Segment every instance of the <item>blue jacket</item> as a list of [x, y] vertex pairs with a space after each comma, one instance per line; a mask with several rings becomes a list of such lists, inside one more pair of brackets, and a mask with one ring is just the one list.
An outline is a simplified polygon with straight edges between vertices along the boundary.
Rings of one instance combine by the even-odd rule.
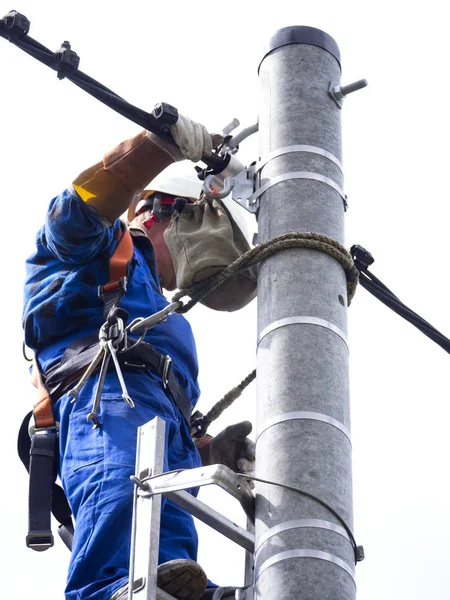
[[[84, 202], [71, 187], [51, 201], [44, 225], [37, 234], [35, 251], [27, 261], [23, 319], [26, 345], [36, 352], [43, 372], [59, 361], [67, 346], [74, 340], [97, 332], [104, 321], [102, 303], [98, 296], [98, 286], [106, 283], [109, 278], [109, 259], [117, 246], [117, 229], [124, 226], [118, 219], [111, 227], [103, 222], [95, 209]], [[198, 364], [194, 339], [189, 323], [181, 315], [173, 315], [165, 322], [150, 330], [145, 339], [160, 352], [171, 356], [174, 369], [194, 406], [198, 399], [199, 393], [197, 380]], [[145, 236], [133, 237], [134, 251], [129, 275], [128, 290], [121, 302], [121, 307], [128, 311], [131, 320], [137, 317], [146, 317], [164, 308], [168, 303], [161, 292], [151, 243]]]

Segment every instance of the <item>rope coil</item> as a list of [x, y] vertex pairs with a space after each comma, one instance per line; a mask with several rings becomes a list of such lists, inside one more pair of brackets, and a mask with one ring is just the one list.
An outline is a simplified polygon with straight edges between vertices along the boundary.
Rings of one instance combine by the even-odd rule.
[[172, 302], [178, 301], [187, 295], [192, 299], [176, 311], [182, 314], [188, 311], [226, 280], [234, 275], [260, 263], [281, 250], [300, 248], [318, 250], [327, 254], [339, 262], [345, 271], [347, 282], [347, 297], [349, 306], [355, 294], [359, 275], [351, 255], [342, 245], [329, 236], [312, 232], [290, 232], [274, 238], [251, 249], [218, 274], [204, 280], [180, 291], [173, 297]]
[[[347, 282], [347, 297], [349, 306], [355, 294], [358, 281], [359, 272], [356, 268], [351, 254], [335, 240], [327, 235], [310, 232], [292, 232], [278, 236], [251, 249], [218, 274], [178, 292], [172, 299], [172, 303], [178, 302], [185, 296], [189, 296], [191, 300], [177, 309], [176, 312], [185, 313], [230, 277], [259, 263], [280, 251], [295, 248], [301, 248], [318, 250], [327, 254], [339, 262], [345, 271]], [[205, 434], [210, 424], [215, 420], [241, 395], [243, 391], [256, 377], [256, 370], [253, 370], [239, 385], [233, 388], [220, 400], [213, 407], [206, 415], [195, 418], [192, 424], [194, 433], [195, 431], [199, 437]]]

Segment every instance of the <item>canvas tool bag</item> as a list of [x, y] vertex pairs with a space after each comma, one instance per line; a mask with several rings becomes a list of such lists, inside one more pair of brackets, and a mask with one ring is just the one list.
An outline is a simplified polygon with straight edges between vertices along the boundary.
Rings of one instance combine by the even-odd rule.
[[[250, 249], [250, 245], [230, 213], [220, 201], [203, 198], [194, 203], [187, 203], [180, 213], [174, 211], [171, 221], [164, 233], [164, 238], [172, 256], [175, 269], [177, 288], [184, 289], [189, 287], [219, 273]], [[256, 296], [257, 280], [257, 268], [252, 267], [229, 278], [207, 296], [202, 303], [212, 309], [224, 311], [235, 311], [245, 306]]]

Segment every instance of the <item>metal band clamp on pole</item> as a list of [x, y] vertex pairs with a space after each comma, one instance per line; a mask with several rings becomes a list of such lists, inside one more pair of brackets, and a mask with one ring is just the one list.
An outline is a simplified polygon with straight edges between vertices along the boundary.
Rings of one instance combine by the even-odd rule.
[[296, 172], [291, 172], [280, 175], [270, 179], [262, 187], [257, 190], [249, 197], [248, 201], [250, 205], [254, 204], [260, 196], [273, 186], [281, 182], [297, 179], [302, 179], [315, 180], [324, 183], [339, 193], [343, 200], [345, 207], [346, 201], [346, 195], [343, 189], [332, 179], [317, 173], [305, 171], [300, 171]]
[[330, 562], [344, 570], [351, 578], [354, 585], [356, 586], [354, 573], [354, 569], [341, 559], [333, 554], [322, 551], [310, 549], [293, 549], [295, 550], [290, 550], [279, 553], [266, 560], [260, 567], [255, 574], [255, 581], [257, 581], [261, 574], [268, 568], [277, 563], [291, 559], [308, 558], [318, 559]]
[[344, 342], [348, 349], [349, 348], [348, 339], [346, 335], [339, 327], [328, 321], [317, 317], [305, 316], [296, 316], [294, 317], [287, 317], [276, 321], [270, 324], [262, 330], [258, 337], [257, 345], [259, 345], [266, 336], [277, 329], [288, 325], [299, 324], [307, 324], [316, 325], [329, 330], [338, 335]]
[[295, 420], [311, 420], [318, 421], [329, 424], [342, 432], [347, 437], [349, 442], [351, 443], [351, 436], [350, 431], [346, 426], [336, 419], [324, 414], [311, 411], [296, 411], [294, 412], [290, 412], [277, 415], [266, 422], [264, 424], [259, 430], [256, 439], [258, 440], [262, 434], [270, 428], [280, 423]]
[[344, 537], [352, 544], [352, 543], [347, 533], [343, 527], [331, 522], [319, 519], [297, 519], [281, 523], [269, 529], [260, 537], [258, 545], [255, 549], [255, 560], [257, 560], [259, 554], [264, 544], [274, 536], [293, 529], [306, 528], [314, 528], [332, 531]]
[[289, 146], [281, 147], [267, 155], [267, 156], [259, 161], [253, 168], [254, 172], [261, 170], [267, 163], [280, 156], [290, 153], [299, 153], [303, 152], [316, 154], [327, 158], [331, 161], [343, 172], [343, 166], [340, 160], [330, 152], [322, 148], [316, 146], [306, 145], [302, 144], [302, 145], [295, 144]]

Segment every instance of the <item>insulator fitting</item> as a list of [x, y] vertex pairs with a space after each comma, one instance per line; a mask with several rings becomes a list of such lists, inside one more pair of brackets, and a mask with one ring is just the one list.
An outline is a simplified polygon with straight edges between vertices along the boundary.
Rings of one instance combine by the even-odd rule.
[[60, 49], [55, 52], [54, 57], [59, 79], [64, 79], [68, 72], [72, 72], [78, 69], [80, 61], [80, 57], [71, 49], [71, 45], [68, 41], [64, 41], [61, 45]]
[[18, 38], [24, 35], [27, 35], [30, 29], [30, 21], [22, 14], [14, 10], [3, 17], [2, 21], [5, 27], [8, 31], [7, 36], [9, 40]]

